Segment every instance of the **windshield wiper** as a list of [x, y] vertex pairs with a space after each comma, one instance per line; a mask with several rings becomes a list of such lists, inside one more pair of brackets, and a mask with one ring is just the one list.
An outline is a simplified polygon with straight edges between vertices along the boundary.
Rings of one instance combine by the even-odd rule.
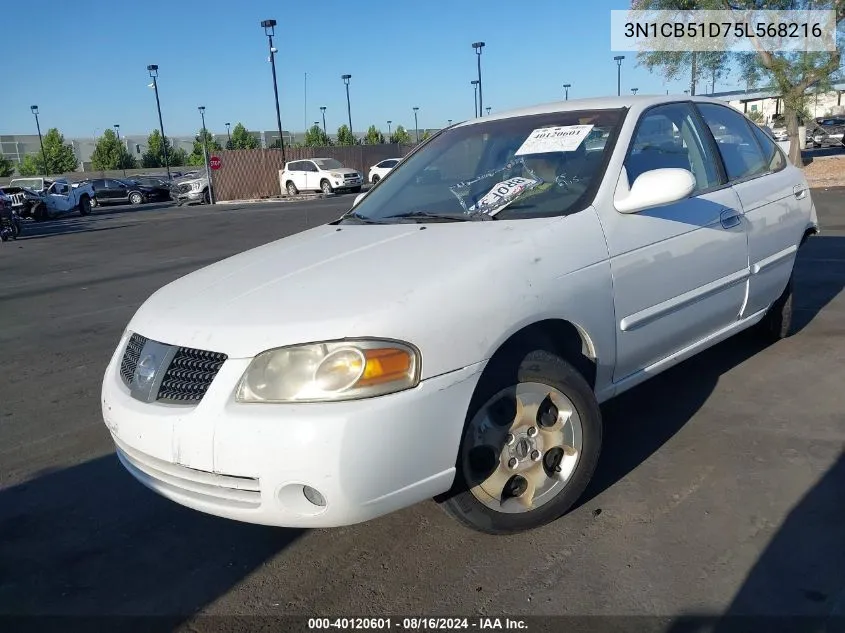
[[356, 213], [348, 213], [340, 218], [340, 221], [351, 221], [358, 224], [387, 224], [384, 220], [371, 219]]
[[423, 211], [417, 211], [388, 217], [391, 219], [432, 220], [439, 221], [483, 221], [496, 219], [488, 214], [479, 212], [463, 213], [438, 213]]

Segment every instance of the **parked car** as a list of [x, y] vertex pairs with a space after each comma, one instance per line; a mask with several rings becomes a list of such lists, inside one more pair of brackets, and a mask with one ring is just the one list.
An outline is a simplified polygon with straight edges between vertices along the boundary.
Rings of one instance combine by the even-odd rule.
[[817, 125], [813, 132], [813, 146], [818, 147], [841, 146], [845, 143], [843, 140], [845, 133], [845, 117], [831, 117], [818, 120]]
[[321, 191], [326, 194], [336, 191], [343, 191], [360, 192], [363, 184], [362, 174], [353, 169], [345, 167], [337, 160], [333, 158], [315, 158], [304, 160], [287, 162], [280, 178], [283, 187], [289, 195], [295, 195], [301, 191]]
[[135, 175], [130, 179], [142, 185], [152, 187], [164, 188], [169, 191], [174, 181], [166, 179], [166, 176], [140, 175]]
[[381, 179], [397, 165], [401, 158], [393, 158], [389, 159], [386, 159], [378, 163], [370, 168], [368, 179], [372, 184], [376, 184]]
[[158, 185], [150, 186], [142, 184], [132, 179], [100, 178], [83, 181], [90, 183], [96, 195], [92, 206], [105, 205], [119, 203], [129, 203], [133, 205], [138, 205], [149, 202], [161, 201], [170, 199], [170, 193], [169, 188]]
[[[525, 531], [557, 519], [576, 503], [593, 476], [602, 445], [601, 404], [739, 332], [750, 329], [773, 342], [791, 334], [796, 252], [819, 227], [805, 175], [758, 126], [723, 101], [706, 97], [628, 96], [567, 101], [474, 119], [443, 130], [415, 149], [380, 185], [357, 197], [350, 211], [337, 220], [230, 257], [169, 283], [149, 297], [132, 317], [104, 373], [101, 412], [124, 467], [142, 483], [173, 501], [204, 512], [250, 523], [297, 527], [332, 527], [362, 522], [433, 497], [464, 526], [495, 534]], [[587, 152], [585, 140], [594, 130], [607, 138], [605, 145]]]
[[209, 180], [205, 170], [181, 177], [173, 182], [170, 189], [170, 198], [180, 206], [183, 204], [189, 204], [198, 202], [206, 204], [210, 204]]
[[13, 208], [21, 218], [32, 218], [37, 222], [57, 218], [78, 211], [82, 217], [90, 213], [95, 192], [89, 183], [70, 183], [66, 178], [50, 179], [38, 177], [13, 179], [4, 190], [11, 199]]

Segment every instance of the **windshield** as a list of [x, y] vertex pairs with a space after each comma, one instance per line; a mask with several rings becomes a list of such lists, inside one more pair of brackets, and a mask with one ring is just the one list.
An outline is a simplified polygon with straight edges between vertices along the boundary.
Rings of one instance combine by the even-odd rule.
[[10, 184], [16, 186], [24, 188], [39, 189], [41, 188], [43, 183], [42, 179], [34, 178], [30, 179], [15, 179], [10, 182]]
[[356, 218], [378, 221], [411, 216], [461, 216], [484, 215], [502, 219], [513, 219], [562, 215], [580, 209], [593, 184], [601, 178], [607, 155], [612, 149], [610, 140], [623, 119], [624, 109], [561, 112], [518, 117], [471, 124], [447, 129], [409, 157], [354, 207], [353, 213]]
[[323, 159], [313, 159], [313, 162], [317, 164], [320, 169], [325, 170], [343, 168], [343, 164], [337, 160], [332, 158], [327, 158]]

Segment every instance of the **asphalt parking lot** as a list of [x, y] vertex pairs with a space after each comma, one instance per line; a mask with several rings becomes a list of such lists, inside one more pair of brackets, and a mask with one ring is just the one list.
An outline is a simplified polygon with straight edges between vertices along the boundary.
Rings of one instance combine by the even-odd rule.
[[300, 531], [245, 525], [196, 513], [157, 496], [134, 481], [118, 462], [98, 407], [102, 373], [121, 332], [137, 307], [160, 286], [193, 270], [246, 249], [336, 218], [351, 205], [352, 195], [310, 202], [175, 208], [165, 205], [97, 209], [91, 216], [26, 226], [24, 238], [0, 247], [0, 614], [173, 615], [187, 622], [196, 613], [248, 615], [527, 614], [670, 615], [688, 614], [845, 615], [845, 369], [845, 189], [813, 191], [823, 231], [802, 249], [796, 272], [798, 333], [768, 348], [746, 334], [731, 339], [605, 405], [606, 443], [595, 481], [575, 511], [556, 523], [520, 537], [489, 537], [461, 529], [431, 501], [365, 524], [331, 530]]

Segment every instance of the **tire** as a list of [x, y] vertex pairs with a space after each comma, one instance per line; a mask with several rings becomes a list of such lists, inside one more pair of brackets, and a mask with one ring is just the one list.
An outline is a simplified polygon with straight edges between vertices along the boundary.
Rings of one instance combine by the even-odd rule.
[[35, 222], [41, 222], [49, 219], [46, 207], [43, 203], [37, 203], [32, 206], [32, 215]]
[[206, 204], [210, 204], [210, 194], [208, 189], [203, 190], [203, 203]]
[[143, 203], [143, 197], [141, 193], [137, 192], [132, 192], [129, 196], [129, 202], [133, 205], [139, 205]]
[[333, 190], [329, 181], [325, 179], [321, 181], [320, 185], [322, 193], [327, 195], [332, 193], [334, 191]]
[[[500, 354], [485, 370], [471, 401], [457, 458], [455, 481], [451, 490], [439, 501], [450, 516], [475, 531], [497, 535], [519, 533], [537, 528], [560, 518], [578, 501], [593, 475], [601, 449], [603, 427], [600, 409], [592, 389], [581, 374], [565, 359], [534, 344]], [[539, 403], [538, 410], [548, 412], [544, 421], [539, 414], [522, 413], [524, 404]], [[487, 418], [500, 421], [492, 426], [479, 426]]]
[[375, 185], [380, 179], [381, 178], [377, 175], [374, 175], [372, 178], [372, 184]]
[[79, 206], [79, 212], [81, 216], [85, 216], [89, 215], [91, 211], [91, 206], [90, 199], [88, 196], [84, 196], [80, 199]]
[[786, 338], [792, 334], [794, 285], [794, 272], [790, 277], [785, 289], [779, 298], [775, 301], [761, 321], [757, 325], [757, 330], [760, 335], [767, 340], [773, 342]]
[[291, 181], [289, 181], [286, 185], [286, 189], [289, 196], [297, 195], [299, 192], [295, 184]]
[[90, 203], [91, 209], [97, 208], [99, 206], [99, 202], [96, 197], [96, 196], [90, 199]]

